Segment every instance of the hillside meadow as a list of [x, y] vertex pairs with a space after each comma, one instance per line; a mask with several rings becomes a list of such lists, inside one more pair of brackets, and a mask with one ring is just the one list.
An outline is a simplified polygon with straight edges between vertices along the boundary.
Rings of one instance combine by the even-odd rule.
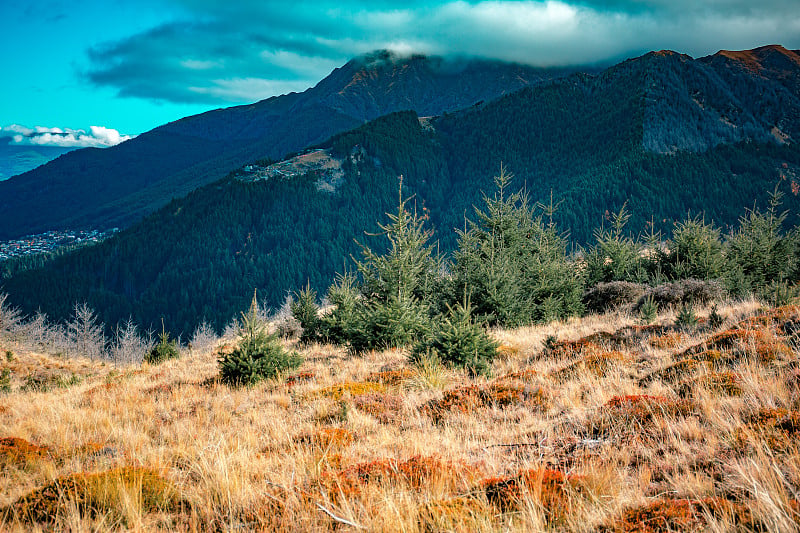
[[158, 365], [113, 363], [43, 354], [22, 340], [1, 339], [2, 372], [0, 402], [0, 529], [4, 531], [410, 531], [800, 531], [800, 306], [766, 307], [754, 300], [721, 303], [715, 310], [723, 320], [709, 320], [710, 308], [697, 308], [698, 325], [676, 328], [676, 311], [665, 310], [648, 326], [626, 310], [521, 328], [491, 330], [500, 347], [488, 374], [471, 377], [466, 371], [428, 364], [409, 365], [406, 350], [369, 351], [357, 356], [340, 347], [283, 339], [284, 346], [304, 356], [301, 367], [250, 387], [232, 387], [219, 382], [218, 354], [233, 351], [238, 339], [229, 336], [181, 349], [180, 357]]

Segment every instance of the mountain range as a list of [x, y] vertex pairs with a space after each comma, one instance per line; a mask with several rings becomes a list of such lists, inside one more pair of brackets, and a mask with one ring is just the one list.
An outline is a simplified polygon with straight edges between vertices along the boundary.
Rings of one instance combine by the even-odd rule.
[[244, 164], [260, 159], [276, 159], [393, 111], [414, 110], [423, 115], [438, 115], [513, 92], [525, 86], [568, 74], [574, 69], [544, 69], [515, 64], [473, 59], [457, 60], [423, 56], [401, 57], [381, 51], [352, 60], [306, 91], [270, 98], [253, 104], [217, 110], [171, 122], [112, 148], [77, 150], [33, 170], [0, 183], [0, 240], [49, 230], [76, 227], [99, 229], [126, 227], [175, 198], [223, 177]]
[[[414, 81], [430, 69], [431, 59], [418, 57], [402, 60], [379, 54], [376, 61], [351, 62], [315, 87], [341, 87], [324, 107], [341, 117], [359, 109], [363, 116], [410, 106], [408, 98], [428, 105], [408, 111], [390, 113], [324, 140], [313, 140], [310, 148], [278, 162], [255, 157], [226, 176], [172, 201], [106, 242], [51, 260], [36, 269], [8, 268], [2, 288], [12, 302], [29, 312], [40, 309], [57, 318], [68, 316], [75, 301], [89, 301], [108, 325], [131, 317], [147, 327], [163, 316], [168, 328], [187, 333], [203, 318], [219, 328], [246, 306], [254, 286], [268, 305], [279, 306], [288, 292], [309, 284], [321, 291], [360, 249], [354, 239], [379, 247], [380, 240], [364, 236], [396, 206], [399, 181], [434, 231], [441, 253], [456, 247], [455, 228], [463, 227], [484, 194], [493, 194], [492, 178], [503, 162], [516, 176], [514, 187], [524, 187], [533, 199], [558, 208], [551, 217], [576, 245], [591, 244], [593, 231], [625, 204], [631, 213], [628, 229], [634, 234], [647, 230], [668, 232], [676, 221], [699, 215], [728, 230], [749, 207], [764, 206], [776, 183], [784, 194], [784, 207], [797, 214], [800, 173], [800, 54], [775, 45], [742, 52], [724, 52], [698, 59], [669, 51], [653, 52], [597, 72], [558, 73], [514, 82], [518, 90], [500, 89], [471, 67], [494, 68], [497, 76], [522, 67], [475, 62], [460, 70], [449, 64], [447, 87], [473, 87], [469, 98], [437, 92], [431, 82]], [[244, 107], [192, 117], [139, 137], [166, 138], [177, 132], [212, 143], [244, 131], [238, 128], [207, 128], [207, 119], [246, 115]], [[273, 110], [282, 105], [287, 120], [302, 94], [273, 99]], [[474, 99], [491, 91], [474, 89], [479, 80], [498, 97]], [[310, 115], [296, 115], [312, 137]], [[452, 110], [437, 115], [433, 110], [447, 106]]]

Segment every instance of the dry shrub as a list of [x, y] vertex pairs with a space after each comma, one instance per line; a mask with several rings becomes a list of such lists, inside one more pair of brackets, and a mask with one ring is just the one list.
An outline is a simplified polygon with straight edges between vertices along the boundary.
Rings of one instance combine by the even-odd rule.
[[409, 368], [400, 368], [402, 369], [390, 370], [386, 370], [369, 374], [365, 380], [366, 382], [379, 383], [388, 386], [394, 387], [403, 385], [408, 380], [412, 379], [415, 374], [413, 370]]
[[657, 305], [659, 309], [688, 303], [697, 304], [704, 304], [721, 299], [724, 295], [725, 291], [720, 282], [712, 280], [700, 280], [691, 278], [666, 283], [647, 289], [635, 305], [635, 310], [639, 310], [648, 298], [652, 299]]
[[473, 385], [456, 388], [445, 392], [442, 398], [430, 400], [420, 408], [423, 413], [431, 417], [435, 422], [439, 422], [449, 413], [454, 411], [467, 414], [472, 413], [478, 409], [490, 407], [506, 407], [514, 405], [524, 405], [539, 409], [545, 408], [548, 402], [547, 396], [541, 387], [531, 387], [496, 383], [483, 386]]
[[765, 329], [747, 329], [733, 328], [716, 334], [700, 344], [690, 347], [679, 355], [683, 358], [696, 356], [705, 352], [707, 358], [713, 357], [715, 364], [731, 364], [742, 357], [750, 357], [763, 364], [767, 364], [793, 357], [795, 352], [784, 342]]
[[635, 433], [639, 430], [648, 431], [652, 429], [656, 420], [666, 417], [685, 417], [695, 412], [695, 405], [692, 401], [649, 395], [626, 395], [624, 396], [615, 396], [605, 404], [590, 422], [595, 434], [604, 434], [611, 431], [626, 433]]
[[686, 335], [680, 332], [671, 332], [652, 337], [648, 342], [650, 346], [660, 349], [670, 349], [682, 344], [687, 339]]
[[709, 369], [710, 363], [707, 361], [689, 358], [677, 361], [665, 367], [655, 370], [639, 380], [640, 386], [660, 381], [673, 384], [695, 377], [699, 372]]
[[297, 374], [287, 377], [286, 382], [287, 386], [292, 387], [301, 383], [310, 381], [314, 380], [316, 376], [313, 372], [309, 371], [302, 371]]
[[764, 445], [775, 452], [786, 452], [797, 446], [800, 435], [800, 412], [783, 408], [762, 408], [750, 416], [745, 426], [737, 428], [734, 436], [735, 440], [734, 445], [736, 450], [746, 455], [760, 449]]
[[624, 281], [612, 281], [610, 282], [600, 282], [587, 291], [583, 296], [583, 303], [589, 311], [597, 312], [601, 313], [625, 305], [634, 305], [646, 291], [646, 286], [642, 284]]
[[311, 391], [307, 395], [308, 398], [318, 398], [325, 397], [337, 400], [347, 397], [352, 397], [365, 394], [374, 393], [382, 393], [386, 392], [386, 387], [383, 383], [367, 382], [344, 382], [346, 383], [336, 384]]
[[741, 375], [731, 371], [723, 371], [721, 372], [709, 372], [700, 382], [703, 386], [711, 392], [718, 394], [723, 394], [729, 396], [739, 396], [743, 393]]
[[39, 461], [52, 458], [52, 451], [47, 447], [36, 445], [24, 439], [13, 437], [0, 438], [0, 467], [4, 468], [8, 466], [13, 466], [19, 468], [23, 468]]
[[737, 327], [742, 329], [759, 328], [770, 328], [777, 327], [780, 333], [788, 333], [786, 330], [788, 325], [795, 324], [800, 321], [800, 306], [792, 305], [769, 309], [754, 316], [743, 320], [738, 323]]
[[701, 500], [681, 499], [659, 499], [648, 504], [625, 511], [622, 516], [600, 530], [609, 533], [658, 533], [666, 531], [677, 532], [698, 532], [708, 529], [708, 516], [739, 526], [737, 530], [760, 531], [764, 530], [762, 525], [755, 522], [749, 510], [745, 506], [719, 498], [709, 498]]
[[293, 440], [298, 444], [316, 447], [326, 450], [333, 448], [340, 448], [345, 447], [351, 444], [355, 441], [355, 434], [348, 430], [343, 428], [331, 427], [325, 427], [313, 432], [301, 434]]
[[524, 508], [526, 500], [530, 500], [542, 508], [544, 516], [549, 523], [558, 522], [569, 514], [576, 494], [581, 490], [581, 477], [564, 473], [560, 471], [546, 468], [539, 468], [522, 471], [511, 477], [491, 478], [482, 482], [480, 486], [489, 503], [503, 512], [518, 510]]
[[61, 477], [47, 485], [24, 496], [5, 509], [5, 515], [25, 523], [51, 523], [68, 513], [69, 504], [75, 504], [82, 515], [95, 516], [111, 515], [116, 519], [124, 522], [134, 514], [143, 514], [161, 511], [179, 512], [186, 503], [180, 497], [176, 488], [155, 470], [137, 467], [123, 467], [96, 473], [78, 473]]
[[382, 393], [368, 393], [359, 395], [354, 398], [354, 405], [356, 409], [373, 417], [383, 424], [389, 424], [397, 422], [400, 418], [403, 407], [403, 399], [401, 396]]
[[562, 368], [550, 373], [550, 377], [559, 382], [567, 381], [586, 374], [591, 374], [595, 376], [602, 377], [606, 376], [610, 370], [616, 366], [631, 362], [631, 356], [625, 353], [618, 351], [600, 351], [588, 355]]

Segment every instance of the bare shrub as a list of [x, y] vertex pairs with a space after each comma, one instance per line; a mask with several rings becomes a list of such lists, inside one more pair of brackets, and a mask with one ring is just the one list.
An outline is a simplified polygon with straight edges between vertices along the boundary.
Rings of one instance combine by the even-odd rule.
[[646, 291], [646, 286], [639, 283], [624, 281], [613, 281], [609, 282], [601, 282], [590, 289], [583, 295], [583, 302], [588, 311], [603, 312], [625, 305], [631, 304], [635, 304]]
[[291, 294], [287, 294], [283, 304], [279, 310], [272, 316], [271, 321], [277, 333], [284, 338], [292, 338], [299, 337], [302, 332], [302, 328], [300, 322], [293, 316], [292, 307], [294, 303], [294, 299]]
[[721, 299], [725, 296], [725, 290], [719, 281], [711, 280], [686, 279], [665, 283], [649, 289], [640, 297], [635, 307], [636, 311], [642, 307], [647, 298], [651, 298], [655, 302], [659, 309], [691, 303], [703, 305]]
[[110, 358], [117, 364], [123, 364], [140, 363], [153, 346], [154, 342], [151, 334], [147, 336], [140, 333], [138, 327], [130, 317], [123, 325], [117, 325], [114, 332], [114, 338], [109, 351]]
[[22, 315], [19, 309], [11, 306], [7, 303], [8, 294], [0, 293], [0, 336], [10, 336], [15, 333], [22, 320]]
[[72, 351], [75, 355], [88, 357], [93, 360], [98, 359], [102, 357], [105, 349], [105, 338], [103, 332], [104, 324], [98, 323], [98, 319], [94, 311], [89, 307], [87, 303], [79, 304], [75, 303], [73, 319], [67, 325], [67, 335], [71, 344]]
[[209, 323], [205, 321], [198, 325], [193, 334], [190, 341], [192, 349], [202, 352], [208, 351], [214, 348], [220, 339], [216, 332]]

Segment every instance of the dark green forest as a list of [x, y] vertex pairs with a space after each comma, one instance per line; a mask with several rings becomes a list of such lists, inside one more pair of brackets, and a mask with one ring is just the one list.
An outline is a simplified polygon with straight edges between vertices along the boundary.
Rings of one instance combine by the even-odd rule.
[[666, 238], [674, 223], [696, 214], [728, 231], [749, 208], [767, 206], [768, 195], [781, 178], [788, 226], [796, 225], [800, 198], [791, 194], [792, 172], [800, 166], [800, 150], [794, 145], [744, 143], [720, 146], [702, 153], [653, 154], [642, 149], [642, 84], [635, 77], [606, 75], [596, 79], [576, 74], [566, 82], [526, 89], [493, 102], [434, 119], [431, 127], [423, 127], [413, 111], [391, 114], [333, 138], [320, 146], [343, 160], [344, 180], [334, 193], [317, 190], [314, 174], [292, 179], [245, 182], [231, 176], [173, 201], [135, 226], [94, 247], [54, 258], [36, 269], [17, 272], [3, 280], [0, 290], [8, 293], [10, 302], [29, 313], [40, 310], [59, 320], [69, 316], [75, 302], [88, 302], [108, 327], [131, 317], [146, 329], [164, 318], [167, 329], [187, 336], [202, 319], [219, 329], [247, 305], [255, 287], [266, 305], [280, 307], [288, 293], [309, 285], [324, 294], [336, 271], [352, 269], [351, 257], [359, 253], [358, 241], [380, 249], [382, 240], [368, 235], [397, 205], [398, 177], [403, 175], [403, 195], [434, 233], [433, 242], [440, 253], [447, 256], [457, 246], [456, 228], [462, 229], [483, 201], [482, 193], [491, 194], [501, 161], [515, 176], [511, 186], [525, 191], [532, 202], [541, 202], [540, 213], [556, 207], [551, 219], [574, 252], [593, 242], [593, 231], [608, 223], [608, 216], [625, 205], [631, 216], [624, 230], [632, 235], [660, 229]]

